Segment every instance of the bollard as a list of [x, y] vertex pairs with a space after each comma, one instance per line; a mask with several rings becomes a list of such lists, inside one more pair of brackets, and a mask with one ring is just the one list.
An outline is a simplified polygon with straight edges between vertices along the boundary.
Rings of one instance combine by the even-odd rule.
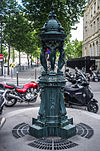
[[19, 84], [18, 79], [18, 71], [16, 73], [17, 81], [17, 85], [18, 87], [18, 82]]
[[11, 68], [11, 78], [13, 78], [12, 67]]
[[37, 77], [36, 76], [37, 76], [36, 71], [36, 67], [35, 69], [35, 81]]

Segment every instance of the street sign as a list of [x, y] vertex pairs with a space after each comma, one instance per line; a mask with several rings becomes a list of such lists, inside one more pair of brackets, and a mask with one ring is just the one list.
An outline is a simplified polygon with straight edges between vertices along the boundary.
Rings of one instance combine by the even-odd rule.
[[0, 61], [3, 61], [4, 56], [2, 55], [4, 54], [0, 54]]

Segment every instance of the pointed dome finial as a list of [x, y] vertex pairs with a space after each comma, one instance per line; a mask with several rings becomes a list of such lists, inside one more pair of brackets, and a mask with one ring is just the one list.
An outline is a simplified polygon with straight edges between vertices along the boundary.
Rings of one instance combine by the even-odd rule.
[[51, 10], [49, 16], [49, 18], [56, 18], [56, 14], [54, 12], [54, 5], [52, 0]]
[[53, 12], [54, 10], [54, 4], [52, 0], [51, 9]]

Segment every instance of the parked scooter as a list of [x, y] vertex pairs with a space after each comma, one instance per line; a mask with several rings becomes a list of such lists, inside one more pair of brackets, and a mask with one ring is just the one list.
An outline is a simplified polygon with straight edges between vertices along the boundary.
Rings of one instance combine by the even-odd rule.
[[4, 95], [5, 91], [3, 86], [4, 85], [0, 84], [0, 130], [4, 124], [6, 120], [3, 116], [2, 118], [1, 116], [5, 102]]
[[39, 90], [39, 88], [38, 84], [34, 82], [29, 82], [31, 83], [28, 83], [22, 86], [17, 86], [13, 84], [7, 83], [1, 83], [4, 85], [5, 89], [5, 96], [4, 96], [6, 100], [5, 105], [5, 106], [10, 107], [14, 106], [17, 102], [21, 102], [20, 103], [24, 102], [31, 103], [29, 102], [33, 103], [36, 102]]
[[[73, 105], [82, 106], [86, 106], [88, 111], [92, 112], [97, 113], [99, 108], [97, 103], [99, 102], [93, 98], [93, 94], [90, 89], [89, 84], [85, 76], [80, 70], [76, 68], [75, 71], [76, 71], [76, 82], [73, 84], [67, 86], [67, 85], [65, 86], [64, 91], [65, 105], [69, 105], [69, 106]], [[74, 80], [75, 82], [75, 79], [73, 79]]]

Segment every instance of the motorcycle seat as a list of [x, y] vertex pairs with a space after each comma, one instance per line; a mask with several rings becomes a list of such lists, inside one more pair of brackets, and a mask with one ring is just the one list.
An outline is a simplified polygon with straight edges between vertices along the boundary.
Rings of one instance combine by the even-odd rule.
[[16, 86], [17, 89], [23, 89], [23, 86]]
[[63, 90], [70, 92], [80, 91], [84, 88], [82, 87], [76, 88], [74, 87], [65, 87], [65, 89]]
[[23, 89], [23, 86], [17, 86], [13, 84], [9, 83], [6, 83], [7, 85], [18, 89]]
[[10, 83], [6, 83], [6, 85], [16, 88], [16, 85]]

